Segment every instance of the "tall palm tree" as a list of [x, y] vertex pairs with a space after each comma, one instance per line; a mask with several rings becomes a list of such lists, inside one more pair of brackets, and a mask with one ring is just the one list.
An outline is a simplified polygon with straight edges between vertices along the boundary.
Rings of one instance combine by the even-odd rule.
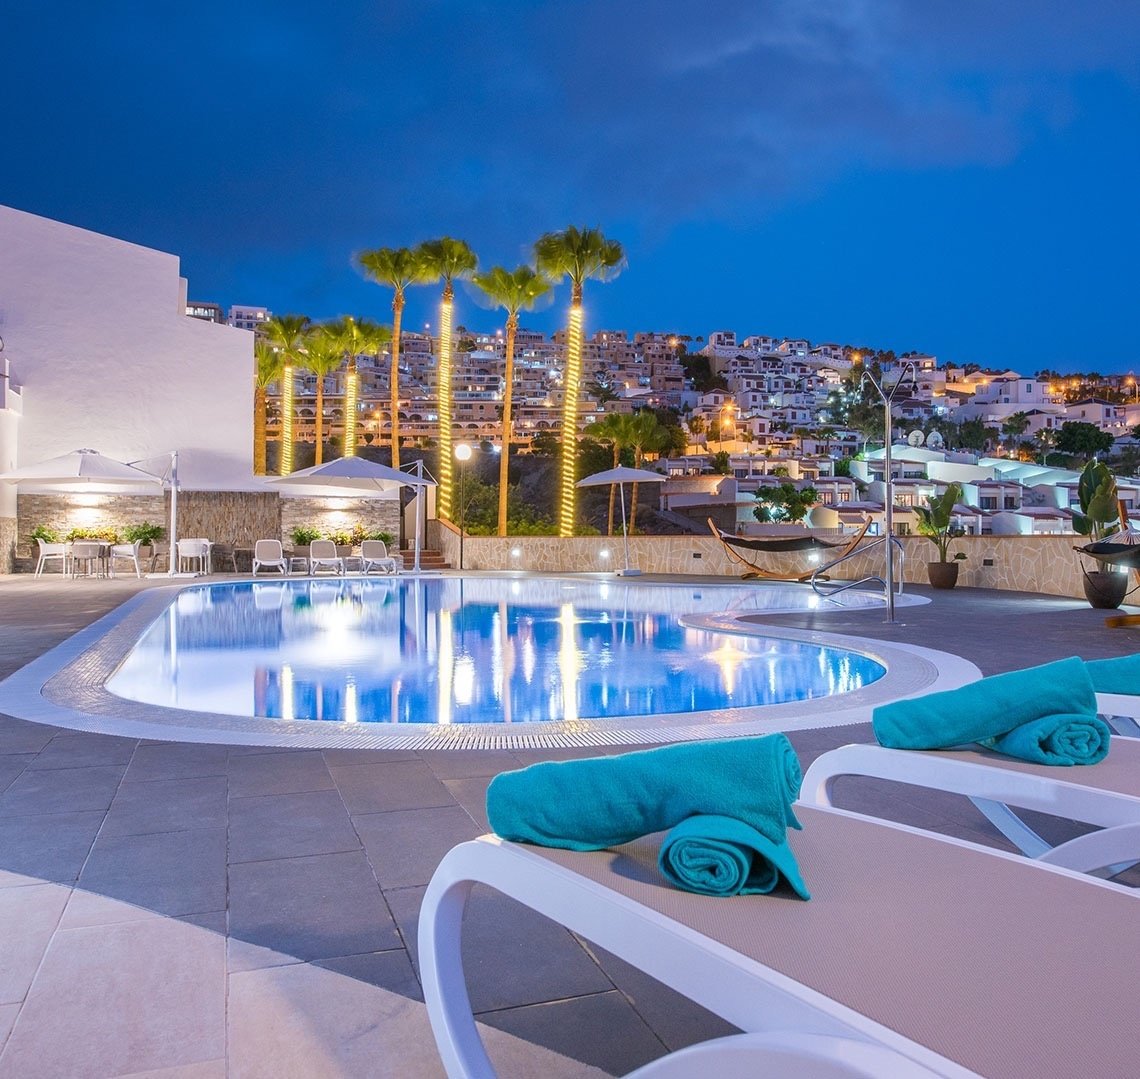
[[[608, 413], [604, 418], [589, 427], [590, 436], [600, 442], [611, 446], [613, 454], [613, 468], [620, 467], [622, 450], [631, 445], [633, 433], [633, 416], [625, 413]], [[612, 536], [614, 532], [614, 516], [616, 485], [611, 485], [609, 497], [607, 528], [607, 535]]]
[[452, 460], [452, 376], [451, 365], [454, 280], [470, 278], [474, 273], [478, 262], [476, 254], [466, 242], [446, 237], [424, 242], [416, 249], [427, 281], [436, 282], [442, 279], [444, 287], [441, 300], [439, 330], [438, 396], [439, 430], [439, 472], [437, 494], [439, 515], [450, 520], [452, 516], [453, 473]]
[[[357, 414], [355, 407], [350, 411], [347, 406], [350, 387], [354, 397], [358, 379], [358, 357], [363, 354], [378, 357], [392, 339], [392, 333], [389, 327], [366, 318], [358, 317], [352, 320], [354, 337], [348, 359], [348, 371], [346, 378], [345, 439], [346, 455], [355, 455]], [[351, 444], [352, 450], [347, 449]]]
[[336, 331], [336, 324], [327, 323], [310, 327], [305, 336], [305, 352], [304, 367], [314, 375], [316, 380], [315, 424], [315, 464], [323, 464], [324, 429], [323, 425], [324, 403], [324, 381], [327, 376], [340, 368], [343, 358], [342, 350]]
[[261, 336], [256, 336], [254, 343], [255, 375], [254, 380], [253, 452], [254, 472], [257, 476], [266, 474], [267, 389], [269, 385], [278, 382], [281, 377], [282, 363], [280, 353]]
[[474, 274], [473, 282], [496, 306], [504, 308], [507, 312], [505, 347], [505, 365], [498, 509], [498, 536], [507, 536], [508, 463], [513, 426], [512, 409], [513, 405], [514, 351], [520, 311], [533, 309], [537, 301], [552, 290], [552, 281], [524, 264], [511, 271], [497, 265], [487, 272]]
[[610, 280], [624, 269], [625, 257], [620, 243], [608, 239], [597, 229], [579, 229], [572, 226], [560, 232], [546, 233], [536, 242], [534, 250], [538, 271], [556, 282], [568, 276], [572, 286], [566, 360], [563, 383], [562, 435], [558, 534], [562, 537], [572, 536], [575, 524], [575, 495], [578, 413], [581, 371], [583, 328], [582, 294], [584, 280]]
[[[646, 410], [636, 413], [632, 418], [629, 446], [633, 448], [635, 469], [642, 467], [644, 456], [647, 452], [658, 452], [665, 439], [665, 434], [660, 422], [654, 413]], [[638, 484], [632, 484], [629, 526], [631, 532], [635, 527], [638, 502]]]
[[278, 352], [281, 362], [281, 425], [279, 471], [280, 475], [286, 475], [293, 471], [293, 454], [294, 368], [303, 362], [304, 335], [310, 321], [306, 315], [283, 315], [270, 318], [265, 324], [266, 337], [270, 346]]
[[405, 290], [409, 287], [430, 281], [431, 277], [423, 265], [418, 251], [405, 248], [380, 248], [363, 252], [358, 257], [358, 264], [365, 276], [376, 283], [394, 289], [392, 306], [393, 318], [390, 372], [390, 398], [392, 453], [392, 467], [399, 469], [399, 363], [401, 322], [405, 301]]

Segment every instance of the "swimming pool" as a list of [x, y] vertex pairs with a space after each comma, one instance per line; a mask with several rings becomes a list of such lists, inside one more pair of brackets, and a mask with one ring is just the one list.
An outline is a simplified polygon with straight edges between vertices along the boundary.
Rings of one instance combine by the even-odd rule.
[[866, 655], [809, 641], [711, 631], [693, 624], [701, 617], [769, 611], [781, 590], [741, 587], [612, 583], [594, 579], [446, 578], [282, 581], [213, 585], [182, 590], [142, 635], [105, 685], [111, 693], [146, 704], [213, 714], [344, 724], [448, 725], [565, 722], [703, 712], [801, 701], [856, 691], [882, 678], [886, 667]]

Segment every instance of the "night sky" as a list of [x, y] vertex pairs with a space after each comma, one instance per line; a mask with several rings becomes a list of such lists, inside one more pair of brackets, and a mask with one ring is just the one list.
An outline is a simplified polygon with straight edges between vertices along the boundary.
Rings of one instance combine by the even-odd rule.
[[[701, 335], [720, 328], [936, 353], [942, 360], [1018, 367], [1140, 372], [1140, 4], [1130, 1], [811, 0], [681, 3], [670, 0], [524, 0], [477, 3], [284, 0], [190, 4], [7, 0], [0, 11], [0, 202], [181, 255], [193, 299], [259, 305], [323, 318], [345, 313], [390, 319], [390, 293], [364, 281], [351, 266], [352, 252], [450, 234], [470, 241], [486, 264], [524, 262], [537, 235], [570, 224], [595, 225], [625, 245], [630, 267], [612, 284], [586, 286], [587, 328], [659, 329]], [[410, 294], [405, 327], [434, 320], [438, 289]], [[456, 321], [488, 331], [501, 323], [461, 291]], [[553, 308], [523, 322], [548, 331], [560, 323], [569, 295], [563, 287]]]

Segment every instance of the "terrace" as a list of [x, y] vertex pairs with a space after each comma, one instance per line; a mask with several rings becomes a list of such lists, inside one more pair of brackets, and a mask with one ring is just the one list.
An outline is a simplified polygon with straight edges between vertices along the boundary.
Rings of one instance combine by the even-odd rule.
[[[449, 751], [298, 749], [150, 741], [56, 729], [0, 715], [0, 984], [0, 1075], [124, 1076], [158, 1072], [171, 1075], [433, 1076], [442, 1074], [421, 1000], [415, 933], [420, 899], [434, 868], [449, 847], [487, 831], [483, 796], [493, 774], [537, 761], [607, 751], [595, 749]], [[472, 900], [465, 933], [466, 965], [473, 1001], [493, 1058], [503, 1075], [583, 1076], [621, 1074], [681, 1046], [727, 1032], [723, 1023], [612, 956], [485, 889]], [[900, 612], [892, 626], [874, 611], [769, 616], [772, 625], [938, 649], [959, 655], [989, 674], [1077, 654], [1089, 659], [1140, 651], [1140, 629], [1105, 629], [1102, 614], [1075, 600], [961, 588]], [[12, 673], [155, 582], [117, 579], [99, 582], [0, 577], [0, 677]], [[1000, 848], [1005, 843], [965, 799], [851, 779], [840, 790], [840, 804]], [[834, 745], [871, 739], [868, 725], [795, 730], [789, 735], [804, 765]], [[1079, 826], [1050, 820], [1042, 831], [1074, 835]]]

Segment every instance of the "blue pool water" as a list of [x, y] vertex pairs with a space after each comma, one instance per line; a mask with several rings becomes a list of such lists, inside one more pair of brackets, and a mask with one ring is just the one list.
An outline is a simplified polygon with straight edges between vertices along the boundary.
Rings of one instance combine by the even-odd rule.
[[[405, 578], [289, 581], [208, 586], [184, 590], [142, 636], [108, 684], [111, 693], [147, 703], [204, 712], [300, 720], [406, 724], [531, 722], [654, 715], [771, 704], [850, 692], [878, 679], [886, 672], [880, 664], [857, 653], [782, 639], [719, 633], [683, 626], [683, 615], [759, 611], [771, 606], [775, 589], [632, 584], [556, 579]], [[782, 590], [803, 598], [803, 589]]]

